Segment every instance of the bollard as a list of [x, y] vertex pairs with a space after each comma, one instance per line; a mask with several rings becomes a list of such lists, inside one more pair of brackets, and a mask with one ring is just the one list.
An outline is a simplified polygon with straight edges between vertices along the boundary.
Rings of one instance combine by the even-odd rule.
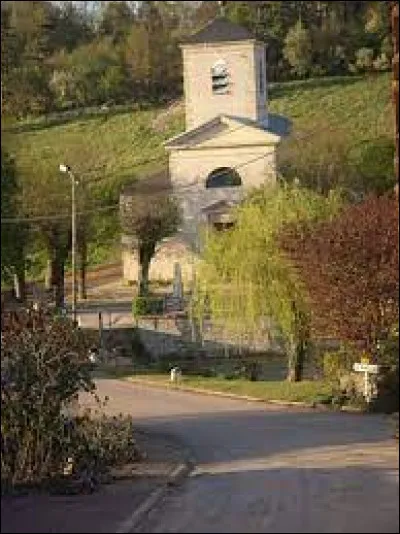
[[182, 374], [180, 369], [179, 367], [175, 367], [171, 369], [170, 374], [170, 381], [173, 383], [177, 383], [181, 377]]

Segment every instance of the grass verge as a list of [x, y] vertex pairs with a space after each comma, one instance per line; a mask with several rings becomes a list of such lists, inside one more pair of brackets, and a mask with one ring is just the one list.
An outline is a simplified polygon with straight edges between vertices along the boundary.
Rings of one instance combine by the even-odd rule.
[[327, 397], [331, 394], [331, 387], [328, 383], [321, 381], [311, 381], [307, 380], [296, 383], [290, 383], [286, 381], [264, 381], [254, 382], [244, 379], [234, 379], [230, 380], [222, 378], [209, 378], [198, 376], [186, 376], [182, 377], [179, 384], [171, 384], [168, 375], [148, 374], [125, 376], [124, 379], [133, 382], [138, 381], [151, 383], [175, 389], [186, 388], [192, 388], [196, 390], [231, 394], [250, 397], [265, 401], [302, 402], [311, 403], [320, 402], [322, 398]]

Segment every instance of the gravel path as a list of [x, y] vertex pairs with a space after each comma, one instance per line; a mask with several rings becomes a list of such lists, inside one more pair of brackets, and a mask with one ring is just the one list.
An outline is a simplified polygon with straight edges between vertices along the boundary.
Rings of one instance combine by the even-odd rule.
[[109, 411], [132, 413], [138, 426], [169, 434], [182, 441], [191, 449], [197, 466], [182, 487], [171, 489], [159, 506], [153, 510], [137, 532], [228, 532], [381, 532], [399, 532], [398, 478], [398, 443], [391, 438], [389, 424], [384, 416], [318, 412], [307, 410], [266, 407], [253, 403], [172, 391], [164, 391], [114, 380], [99, 380], [100, 393], [111, 397]]

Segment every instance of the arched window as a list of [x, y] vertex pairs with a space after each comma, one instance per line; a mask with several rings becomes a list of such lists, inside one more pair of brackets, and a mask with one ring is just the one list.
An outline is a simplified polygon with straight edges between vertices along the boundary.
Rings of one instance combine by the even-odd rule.
[[236, 187], [242, 185], [242, 181], [239, 174], [236, 170], [228, 167], [220, 167], [211, 172], [208, 176], [206, 180], [206, 188]]
[[229, 74], [226, 63], [222, 60], [219, 60], [212, 66], [211, 70], [212, 86], [212, 90], [214, 94], [224, 94], [228, 92], [229, 86]]

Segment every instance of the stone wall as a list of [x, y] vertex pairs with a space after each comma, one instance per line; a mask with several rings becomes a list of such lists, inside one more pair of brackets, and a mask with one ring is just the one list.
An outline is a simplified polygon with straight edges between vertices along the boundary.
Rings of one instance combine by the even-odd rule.
[[[138, 319], [136, 329], [114, 329], [104, 332], [104, 339], [108, 348], [117, 347], [126, 356], [133, 356], [138, 349], [138, 339], [144, 353], [140, 361], [169, 365], [179, 364], [183, 369], [195, 369], [199, 366], [203, 369], [213, 368], [228, 369], [238, 362], [250, 357], [256, 357], [260, 362], [260, 378], [282, 380], [286, 377], [287, 365], [287, 359], [279, 344], [270, 339], [266, 336], [263, 341], [237, 340], [225, 334], [221, 328], [211, 324], [206, 325], [203, 337], [199, 330], [186, 316], [182, 314], [168, 317], [145, 317]], [[314, 362], [309, 362], [305, 370], [305, 378], [314, 378], [317, 372]]]
[[[189, 248], [177, 238], [171, 238], [160, 244], [154, 257], [151, 262], [149, 271], [150, 281], [157, 282], [172, 282], [174, 275], [174, 268], [176, 261], [180, 264], [182, 276], [182, 280], [185, 286], [185, 290], [188, 288], [193, 278], [193, 273], [195, 257]], [[132, 282], [137, 282], [138, 278], [138, 259], [137, 254], [132, 243], [124, 236], [122, 251], [123, 279]]]

